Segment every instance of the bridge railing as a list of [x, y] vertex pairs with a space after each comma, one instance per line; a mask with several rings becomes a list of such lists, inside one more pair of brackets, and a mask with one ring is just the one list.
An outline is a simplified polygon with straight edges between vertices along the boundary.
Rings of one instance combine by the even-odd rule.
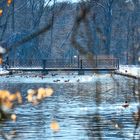
[[88, 61], [84, 59], [82, 61], [83, 64], [82, 65], [83, 68], [100, 68], [98, 69], [103, 68], [116, 68], [116, 70], [119, 66], [119, 60], [114, 58], [109, 59], [111, 58], [103, 58], [105, 59], [101, 58], [96, 58], [98, 59], [94, 59], [90, 61]]
[[119, 60], [115, 58], [95, 58], [91, 60], [90, 61], [86, 59], [55, 59], [23, 59], [25, 60], [17, 59], [10, 59], [8, 63], [9, 67], [12, 68], [40, 68], [44, 69], [51, 68], [79, 68], [83, 69], [88, 68], [103, 68], [110, 69], [108, 68], [117, 69], [119, 68]]

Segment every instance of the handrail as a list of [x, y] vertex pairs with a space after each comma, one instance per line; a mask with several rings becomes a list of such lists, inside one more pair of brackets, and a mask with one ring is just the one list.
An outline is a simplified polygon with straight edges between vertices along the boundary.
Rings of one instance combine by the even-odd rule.
[[7, 63], [9, 66], [10, 67], [20, 68], [21, 67], [32, 67], [30, 68], [37, 67], [42, 67], [43, 69], [48, 68], [82, 68], [80, 69], [89, 68], [114, 68], [119, 69], [119, 59], [115, 58], [94, 58], [96, 59], [92, 59], [92, 63], [89, 62], [88, 59], [9, 59]]

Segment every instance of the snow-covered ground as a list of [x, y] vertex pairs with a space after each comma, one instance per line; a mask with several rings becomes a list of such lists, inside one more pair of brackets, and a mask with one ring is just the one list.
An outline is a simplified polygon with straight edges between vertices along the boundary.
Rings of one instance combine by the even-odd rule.
[[9, 71], [5, 70], [4, 69], [0, 67], [0, 75], [4, 75], [9, 74]]
[[132, 75], [133, 76], [140, 77], [140, 66], [132, 65], [120, 65], [120, 67], [118, 71], [119, 72], [125, 74]]

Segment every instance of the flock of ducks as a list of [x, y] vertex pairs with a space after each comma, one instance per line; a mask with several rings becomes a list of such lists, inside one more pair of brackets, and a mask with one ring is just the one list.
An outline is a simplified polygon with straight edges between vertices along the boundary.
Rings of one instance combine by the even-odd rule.
[[[69, 83], [70, 81], [70, 79], [65, 79], [64, 81], [64, 76], [62, 76], [61, 79], [57, 79], [53, 80], [54, 83], [61, 82], [61, 81], [65, 83]], [[59, 74], [51, 74], [52, 77], [54, 77]], [[80, 81], [79, 77], [76, 81], [76, 82], [80, 82]], [[73, 76], [74, 80], [76, 77], [77, 76]], [[72, 73], [72, 75], [73, 75], [73, 74]], [[62, 79], [63, 79], [63, 80], [62, 81]]]
[[[54, 83], [64, 82], [64, 83], [68, 83], [71, 82], [69, 78], [66, 79], [64, 79], [63, 75], [62, 77], [56, 78], [56, 77], [58, 74], [51, 74], [52, 77], [53, 77], [53, 81]], [[25, 75], [23, 76], [22, 75], [20, 77], [23, 77], [23, 78], [41, 78], [42, 79], [46, 78], [46, 76], [45, 75], [32, 75], [30, 76], [29, 75], [27, 76]], [[80, 82], [80, 79], [79, 78], [76, 78], [76, 76], [73, 76], [73, 78], [76, 80], [77, 83]], [[7, 75], [6, 78], [12, 77], [11, 75]], [[14, 77], [14, 76], [13, 77]]]

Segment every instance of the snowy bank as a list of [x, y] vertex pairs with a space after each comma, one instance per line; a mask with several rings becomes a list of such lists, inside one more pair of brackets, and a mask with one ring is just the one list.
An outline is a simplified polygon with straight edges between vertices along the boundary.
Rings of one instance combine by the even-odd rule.
[[136, 65], [120, 65], [119, 71], [118, 69], [115, 73], [118, 74], [130, 77], [138, 79], [140, 78], [140, 66]]
[[0, 68], [0, 75], [4, 75], [9, 74], [9, 71], [5, 70], [2, 68]]

